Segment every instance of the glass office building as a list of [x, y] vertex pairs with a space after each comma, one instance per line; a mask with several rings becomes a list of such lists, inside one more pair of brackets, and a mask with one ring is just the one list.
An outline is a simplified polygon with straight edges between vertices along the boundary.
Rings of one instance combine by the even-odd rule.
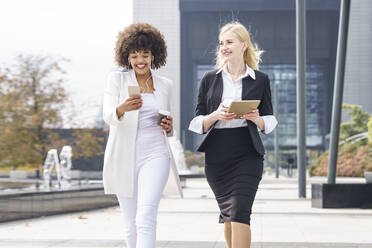
[[[271, 0], [261, 1], [255, 0], [243, 1], [233, 0], [229, 1], [211, 0], [198, 1], [194, 0], [180, 0], [181, 29], [181, 139], [186, 149], [194, 150], [202, 137], [187, 130], [190, 121], [193, 117], [200, 80], [206, 71], [213, 70], [219, 29], [224, 24], [233, 20], [237, 20], [248, 27], [252, 38], [264, 52], [259, 69], [270, 76], [272, 93], [276, 83], [278, 88], [278, 99], [273, 99], [273, 104], [278, 104], [278, 119], [280, 123], [278, 127], [280, 147], [284, 160], [289, 156], [295, 156], [297, 146], [296, 131], [296, 72], [295, 1], [281, 1]], [[327, 145], [326, 135], [330, 132], [330, 122], [336, 51], [339, 10], [339, 2], [331, 0], [323, 1], [307, 1], [307, 56], [306, 79], [306, 125], [307, 147], [308, 151], [323, 151]], [[268, 157], [272, 155], [274, 134], [263, 135]]]

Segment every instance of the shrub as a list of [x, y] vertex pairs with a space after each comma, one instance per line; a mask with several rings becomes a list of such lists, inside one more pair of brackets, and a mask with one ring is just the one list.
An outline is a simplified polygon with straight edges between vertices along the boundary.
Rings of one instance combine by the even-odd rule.
[[[340, 146], [338, 155], [337, 172], [337, 176], [359, 177], [363, 177], [365, 171], [372, 171], [372, 146], [365, 144], [360, 143], [362, 142], [358, 142], [353, 144], [347, 144]], [[311, 176], [326, 176], [328, 172], [328, 159], [329, 155], [327, 150], [327, 152], [323, 154], [309, 166], [309, 172]]]
[[205, 158], [204, 153], [196, 153], [189, 151], [191, 150], [186, 150], [185, 153], [185, 157], [186, 163], [188, 167], [195, 165], [198, 165], [200, 167], [205, 165]]

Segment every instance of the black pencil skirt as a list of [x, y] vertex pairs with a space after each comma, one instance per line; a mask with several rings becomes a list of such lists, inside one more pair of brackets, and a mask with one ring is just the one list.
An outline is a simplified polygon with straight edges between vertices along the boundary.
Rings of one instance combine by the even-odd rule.
[[233, 128], [213, 129], [210, 134], [206, 143], [205, 152], [206, 164], [205, 171], [207, 180], [214, 194], [219, 206], [220, 212], [219, 223], [229, 222], [235, 222], [244, 223], [250, 225], [250, 218], [252, 206], [258, 187], [260, 181], [262, 177], [263, 167], [263, 157], [254, 149], [249, 131], [247, 127]]

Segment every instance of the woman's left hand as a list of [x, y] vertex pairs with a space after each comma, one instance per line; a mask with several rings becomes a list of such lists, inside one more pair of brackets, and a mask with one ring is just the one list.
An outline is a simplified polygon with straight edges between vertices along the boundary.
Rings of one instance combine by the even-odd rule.
[[264, 131], [265, 125], [263, 118], [261, 118], [259, 114], [259, 110], [257, 109], [256, 109], [252, 111], [251, 112], [246, 114], [240, 117], [243, 119], [249, 120], [256, 124], [261, 131]]
[[243, 119], [250, 120], [253, 122], [255, 122], [258, 117], [260, 117], [259, 112], [259, 111], [260, 110], [256, 109], [240, 117]]
[[164, 131], [165, 130], [168, 134], [172, 129], [173, 120], [171, 116], [166, 116], [166, 118], [163, 118], [161, 122], [161, 124], [160, 124]]

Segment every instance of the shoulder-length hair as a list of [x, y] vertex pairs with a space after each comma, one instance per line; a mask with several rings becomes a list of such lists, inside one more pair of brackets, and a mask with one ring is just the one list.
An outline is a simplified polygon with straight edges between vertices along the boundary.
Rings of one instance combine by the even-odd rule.
[[119, 32], [118, 37], [116, 44], [115, 55], [115, 59], [118, 65], [127, 69], [131, 69], [131, 66], [128, 57], [130, 53], [142, 51], [151, 51], [153, 56], [152, 67], [154, 69], [158, 69], [166, 64], [167, 48], [164, 37], [158, 29], [151, 25], [147, 23], [133, 23], [124, 29], [123, 31]]
[[[256, 44], [252, 43], [249, 32], [241, 23], [235, 21], [226, 24], [220, 29], [219, 38], [220, 40], [221, 35], [227, 31], [231, 31], [235, 33], [238, 37], [241, 42], [246, 42], [248, 46], [243, 55], [245, 64], [247, 64], [251, 69], [258, 70], [261, 59], [261, 55], [263, 52], [263, 50], [260, 50]], [[221, 69], [226, 63], [225, 59], [221, 54], [219, 50], [219, 44], [216, 50], [216, 66], [215, 64], [216, 69]]]

